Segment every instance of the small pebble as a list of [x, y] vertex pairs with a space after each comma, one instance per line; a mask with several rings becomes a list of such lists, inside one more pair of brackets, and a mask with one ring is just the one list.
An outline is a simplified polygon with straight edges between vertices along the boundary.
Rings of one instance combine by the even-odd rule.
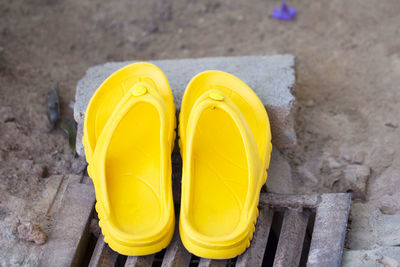
[[85, 159], [81, 157], [74, 159], [71, 164], [71, 171], [76, 174], [82, 174], [85, 169], [87, 165], [87, 163]]
[[4, 106], [0, 107], [0, 122], [4, 123], [14, 121], [15, 119], [14, 115], [12, 111], [11, 107], [7, 106]]
[[31, 170], [33, 165], [33, 161], [31, 160], [21, 160], [21, 166], [20, 164], [21, 169]]
[[344, 165], [339, 162], [333, 157], [328, 157], [326, 160], [328, 164], [328, 166], [332, 169], [334, 169], [339, 168], [343, 166]]
[[351, 160], [351, 156], [349, 154], [346, 154], [342, 155], [342, 158], [346, 161], [350, 161]]
[[380, 259], [377, 260], [377, 262], [381, 264], [385, 267], [399, 267], [400, 265], [400, 263], [395, 259], [387, 256], [383, 256], [383, 254]]
[[394, 215], [400, 212], [400, 208], [396, 205], [392, 203], [385, 203], [383, 204], [382, 204], [380, 208], [379, 208], [382, 213], [386, 215]]
[[385, 123], [385, 126], [390, 128], [397, 129], [398, 127], [398, 125], [396, 124], [391, 123], [389, 122], [390, 123]]
[[35, 176], [39, 178], [43, 178], [47, 177], [48, 173], [47, 167], [43, 165], [34, 165], [32, 171], [32, 172]]
[[150, 22], [146, 30], [147, 34], [153, 34], [159, 32], [160, 29], [159, 28], [157, 24], [153, 21], [151, 24]]
[[305, 103], [306, 107], [311, 107], [315, 106], [315, 101], [311, 99], [309, 100]]
[[390, 215], [399, 214], [400, 212], [400, 204], [398, 200], [400, 196], [400, 193], [396, 193], [395, 195], [387, 194], [380, 198], [380, 210], [383, 214]]
[[17, 231], [17, 235], [19, 239], [27, 241], [36, 243], [37, 244], [44, 244], [47, 240], [47, 236], [45, 232], [40, 228], [40, 226], [27, 222], [29, 223], [18, 223], [16, 231]]
[[353, 156], [352, 161], [354, 164], [362, 164], [364, 161], [366, 156], [366, 152], [360, 151], [358, 152]]

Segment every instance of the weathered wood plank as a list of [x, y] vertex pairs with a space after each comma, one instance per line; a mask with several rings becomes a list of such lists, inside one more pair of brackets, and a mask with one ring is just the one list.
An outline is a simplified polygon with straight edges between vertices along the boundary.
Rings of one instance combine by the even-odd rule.
[[311, 267], [318, 266], [340, 266], [342, 257], [345, 234], [346, 234], [347, 221], [349, 213], [351, 200], [351, 194], [344, 193], [340, 194], [323, 194], [321, 203], [317, 207], [313, 233], [310, 248], [308, 259], [307, 266]]
[[69, 184], [64, 194], [60, 210], [58, 212], [55, 225], [53, 230], [49, 237], [49, 239], [43, 248], [43, 252], [39, 266], [80, 266], [84, 252], [89, 239], [88, 223], [92, 215], [95, 199], [94, 187], [82, 184]]
[[236, 266], [240, 267], [251, 266], [257, 267], [262, 265], [262, 263], [268, 239], [273, 217], [273, 212], [269, 207], [264, 207], [260, 209], [259, 217], [257, 221], [254, 235], [250, 246], [243, 254], [239, 256], [237, 261]]
[[227, 263], [227, 260], [216, 260], [204, 258], [201, 258], [198, 266], [201, 267], [225, 267]]
[[[285, 209], [282, 228], [275, 257], [274, 266], [298, 266], [300, 260], [304, 237], [309, 215], [303, 208], [308, 208], [316, 212], [315, 226], [313, 232], [307, 266], [340, 266], [344, 240], [351, 199], [351, 194], [296, 195], [266, 194], [260, 194], [260, 212], [251, 246], [237, 259], [236, 266], [261, 266], [265, 252], [273, 217], [273, 209]], [[89, 235], [88, 228], [88, 223], [91, 217], [95, 200], [93, 186], [82, 184], [70, 184], [66, 189], [55, 227], [48, 241], [43, 248], [43, 255], [40, 261], [40, 266], [78, 266], [82, 261]], [[176, 230], [173, 240], [166, 250], [163, 261], [161, 266], [189, 266], [192, 255], [185, 249], [180, 239], [178, 230]], [[92, 256], [89, 266], [114, 266], [117, 261], [118, 253], [112, 251], [100, 236]], [[151, 266], [155, 258], [155, 254], [138, 257], [128, 257], [124, 266], [128, 267], [139, 266]], [[198, 266], [226, 266], [228, 260], [214, 260], [201, 258]]]
[[260, 206], [268, 206], [272, 208], [287, 208], [294, 209], [311, 208], [315, 208], [321, 200], [321, 196], [316, 194], [308, 195], [299, 195], [295, 194], [291, 195], [285, 194], [265, 193], [260, 194]]
[[176, 229], [172, 240], [166, 251], [162, 264], [162, 267], [168, 267], [172, 266], [181, 267], [189, 266], [190, 260], [192, 255], [186, 250], [181, 241], [179, 235], [179, 231]]
[[88, 266], [91, 267], [103, 267], [114, 266], [116, 262], [118, 257], [118, 253], [114, 251], [104, 242], [104, 238], [101, 234], [97, 242], [91, 258], [90, 262]]
[[283, 222], [279, 239], [273, 267], [299, 266], [303, 244], [309, 217], [309, 212], [287, 209], [284, 214]]
[[151, 255], [141, 256], [140, 257], [132, 256], [128, 257], [126, 263], [125, 262], [125, 267], [144, 267], [151, 266], [154, 260], [155, 256], [155, 254], [149, 254]]

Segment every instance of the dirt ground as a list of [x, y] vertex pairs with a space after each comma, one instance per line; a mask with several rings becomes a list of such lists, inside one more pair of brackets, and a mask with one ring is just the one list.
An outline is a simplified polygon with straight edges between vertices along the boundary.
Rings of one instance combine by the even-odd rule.
[[[272, 7], [280, 5], [279, 1], [258, 0], [250, 1], [183, 0], [171, 1], [154, 0], [150, 1], [38, 0], [2, 0], [0, 4], [0, 45], [3, 49], [0, 59], [0, 220], [15, 211], [7, 203], [16, 198], [25, 200], [25, 210], [18, 217], [43, 223], [46, 219], [30, 211], [45, 187], [46, 180], [57, 174], [78, 174], [83, 171], [82, 162], [74, 157], [68, 145], [66, 136], [59, 127], [50, 132], [47, 116], [47, 94], [55, 83], [59, 83], [62, 117], [73, 117], [70, 105], [74, 98], [76, 84], [88, 67], [109, 61], [161, 59], [213, 56], [256, 55], [288, 53], [296, 56], [296, 87], [294, 93], [298, 100], [297, 124], [298, 146], [283, 151], [292, 165], [296, 192], [354, 191], [359, 202], [375, 207], [385, 214], [400, 214], [400, 153], [399, 125], [400, 93], [400, 0], [353, 0], [289, 1], [298, 11], [297, 19], [289, 22], [275, 20], [271, 17]], [[9, 230], [0, 228], [0, 239], [5, 237]]]

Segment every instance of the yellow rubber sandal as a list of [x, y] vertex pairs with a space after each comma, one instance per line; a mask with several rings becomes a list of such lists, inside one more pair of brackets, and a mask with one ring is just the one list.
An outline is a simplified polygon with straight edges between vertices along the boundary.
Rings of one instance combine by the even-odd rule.
[[[171, 109], [159, 92], [161, 88], [155, 86], [147, 79], [137, 77], [137, 82], [124, 92], [125, 94], [112, 112], [96, 139], [94, 150], [87, 170], [93, 180], [97, 200], [96, 207], [105, 241], [114, 250], [125, 255], [144, 255], [156, 253], [168, 245], [173, 235], [175, 221], [172, 194], [171, 179], [171, 156], [174, 140], [175, 116], [173, 103]], [[168, 90], [173, 98], [167, 81], [164, 90]], [[97, 98], [90, 103], [101, 103]], [[106, 87], [100, 87], [99, 90], [106, 90]], [[114, 80], [114, 88], [116, 87], [117, 80]], [[96, 125], [88, 120], [88, 124]], [[98, 115], [91, 118], [99, 118]]]
[[[145, 62], [138, 62], [126, 66], [113, 73], [103, 82], [92, 97], [89, 103], [85, 114], [83, 142], [85, 150], [86, 160], [90, 163], [98, 139], [106, 123], [113, 112], [123, 104], [121, 101], [128, 91], [137, 83], [143, 82], [155, 88], [167, 104], [168, 113], [175, 118], [175, 108], [173, 101], [173, 97], [168, 80], [162, 70], [153, 64]], [[171, 122], [175, 128], [175, 119]], [[171, 140], [175, 138], [175, 135], [172, 135]]]
[[195, 76], [188, 85], [182, 101], [179, 129], [181, 151], [183, 162], [182, 193], [180, 220], [179, 226], [181, 238], [184, 245], [190, 252], [200, 257], [216, 259], [223, 259], [232, 258], [242, 253], [250, 244], [258, 214], [258, 205], [260, 190], [266, 180], [272, 147], [269, 121], [265, 108], [254, 92], [243, 82], [234, 76], [220, 71], [206, 71]]

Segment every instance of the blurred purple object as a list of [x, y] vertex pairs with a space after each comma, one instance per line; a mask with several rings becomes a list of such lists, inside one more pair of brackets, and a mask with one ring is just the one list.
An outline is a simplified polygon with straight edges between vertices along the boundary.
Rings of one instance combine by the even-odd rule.
[[276, 19], [284, 20], [289, 21], [293, 19], [296, 15], [297, 14], [297, 10], [290, 6], [286, 5], [285, 1], [284, 3], [283, 1], [281, 7], [274, 7], [273, 13], [272, 16]]

